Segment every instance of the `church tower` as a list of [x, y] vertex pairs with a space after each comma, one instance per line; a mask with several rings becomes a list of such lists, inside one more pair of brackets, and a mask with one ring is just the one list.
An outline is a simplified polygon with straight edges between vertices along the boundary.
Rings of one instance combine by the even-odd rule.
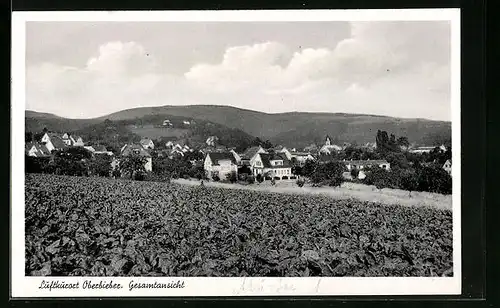
[[330, 146], [331, 144], [331, 140], [330, 136], [327, 135], [325, 140], [325, 144], [326, 146]]

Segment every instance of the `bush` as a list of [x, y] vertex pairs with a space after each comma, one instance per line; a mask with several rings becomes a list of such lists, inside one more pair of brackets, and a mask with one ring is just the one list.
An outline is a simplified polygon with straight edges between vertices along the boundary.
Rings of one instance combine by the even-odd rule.
[[305, 182], [306, 181], [302, 179], [298, 179], [296, 182], [297, 186], [302, 187], [304, 186]]
[[110, 177], [112, 168], [111, 164], [112, 160], [111, 156], [110, 156], [106, 154], [99, 154], [94, 156], [94, 159], [90, 161], [90, 165], [89, 167], [92, 174], [104, 177]]
[[249, 175], [248, 175], [244, 173], [240, 174], [238, 174], [238, 179], [241, 181], [246, 181]]
[[262, 183], [264, 180], [263, 176], [261, 174], [257, 174], [256, 178], [257, 182]]
[[121, 177], [121, 173], [119, 169], [120, 168], [115, 168], [112, 172], [112, 176], [116, 178], [117, 178]]
[[146, 180], [146, 172], [140, 171], [135, 171], [133, 174], [132, 179], [138, 181], [142, 181]]
[[317, 166], [314, 171], [311, 175], [311, 180], [313, 184], [323, 185], [325, 184], [329, 186], [340, 186], [343, 181], [343, 173], [346, 169], [345, 165], [339, 162], [328, 162], [328, 163]]
[[226, 175], [226, 180], [230, 181], [228, 182], [234, 183], [238, 181], [236, 172], [233, 171], [227, 174]]
[[263, 178], [267, 181], [268, 179], [270, 181], [274, 179], [270, 178], [272, 177], [266, 176]]
[[351, 169], [350, 173], [353, 179], [358, 177], [359, 173], [359, 170], [356, 168], [352, 168], [354, 169]]
[[248, 184], [254, 184], [255, 182], [255, 177], [252, 175], [250, 175], [246, 177], [246, 180]]
[[215, 174], [212, 176], [212, 180], [216, 182], [220, 181], [220, 179], [219, 175]]
[[420, 168], [417, 172], [418, 176], [418, 182], [417, 189], [420, 191], [425, 191], [438, 193], [443, 194], [452, 194], [452, 179], [450, 175], [446, 171], [441, 168], [436, 166], [437, 167], [424, 167]]
[[295, 176], [290, 176], [290, 179], [293, 180], [297, 179], [297, 177]]
[[52, 173], [54, 172], [53, 168], [53, 164], [51, 164], [51, 158], [49, 157], [37, 157], [25, 156], [25, 172], [28, 173]]
[[283, 176], [282, 178], [283, 180], [287, 180], [290, 178], [287, 176]]

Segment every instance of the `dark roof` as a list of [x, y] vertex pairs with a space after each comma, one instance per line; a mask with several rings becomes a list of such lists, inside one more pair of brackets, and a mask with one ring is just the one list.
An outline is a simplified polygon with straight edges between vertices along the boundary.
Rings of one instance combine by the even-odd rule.
[[62, 149], [67, 147], [67, 146], [62, 139], [62, 138], [54, 134], [50, 135], [48, 136], [50, 136], [50, 140], [53, 145], [56, 149]]
[[46, 156], [50, 155], [50, 151], [47, 149], [45, 145], [37, 143], [38, 142], [30, 142], [26, 143], [26, 151], [28, 152], [34, 146], [37, 151], [36, 156]]
[[151, 156], [141, 145], [133, 144], [129, 144], [131, 145], [125, 145], [125, 146], [121, 152], [122, 157], [123, 156], [126, 156], [134, 154], [135, 150], [138, 150], [140, 156], [148, 157], [152, 157]]
[[351, 160], [347, 161], [341, 161], [346, 164], [359, 165], [374, 165], [387, 164], [389, 163], [385, 160]]
[[107, 150], [105, 146], [103, 145], [98, 145], [93, 147], [96, 152], [107, 152]]
[[143, 144], [149, 144], [149, 142], [153, 141], [149, 138], [144, 138], [142, 139], [141, 139], [140, 143]]
[[248, 148], [245, 152], [240, 155], [243, 159], [250, 159], [258, 152], [261, 147], [259, 146], [256, 146]]
[[[264, 168], [290, 168], [291, 166], [290, 162], [289, 161], [284, 153], [268, 153], [270, 154], [263, 153], [259, 153], [260, 156], [263, 164]], [[283, 165], [275, 166], [271, 165], [271, 161], [273, 161], [274, 160], [283, 160]]]
[[211, 152], [207, 154], [210, 158], [212, 162], [214, 165], [218, 165], [220, 160], [229, 160], [233, 163], [235, 164], [237, 163], [235, 158], [233, 154], [229, 152]]

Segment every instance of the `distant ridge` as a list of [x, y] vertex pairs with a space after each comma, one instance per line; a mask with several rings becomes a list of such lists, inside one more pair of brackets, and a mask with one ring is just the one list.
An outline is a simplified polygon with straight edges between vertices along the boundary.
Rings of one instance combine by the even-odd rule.
[[[176, 106], [167, 105], [156, 107], [140, 107], [121, 111], [97, 118], [71, 120], [71, 124], [80, 127], [97, 123], [108, 119], [114, 121], [138, 119], [152, 115], [182, 117], [207, 121], [223, 125], [232, 128], [241, 130], [253, 136], [270, 140], [274, 143], [278, 143], [287, 146], [303, 147], [312, 143], [322, 143], [326, 134], [330, 135], [338, 142], [354, 142], [359, 143], [374, 142], [377, 130], [384, 130], [399, 136], [407, 136], [410, 142], [434, 145], [451, 140], [451, 122], [420, 119], [397, 118], [388, 116], [363, 114], [304, 112], [290, 112], [273, 114], [227, 106], [215, 105], [196, 105]], [[69, 120], [55, 115], [51, 118], [46, 114], [40, 117], [37, 112], [27, 111], [27, 119], [58, 121]]]

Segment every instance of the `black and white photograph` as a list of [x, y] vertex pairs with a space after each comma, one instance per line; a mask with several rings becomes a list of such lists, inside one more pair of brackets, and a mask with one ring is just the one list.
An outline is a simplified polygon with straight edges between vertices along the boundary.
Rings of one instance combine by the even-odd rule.
[[22, 63], [12, 82], [20, 88], [13, 117], [17, 117], [17, 170], [25, 169], [16, 190], [23, 205], [13, 212], [14, 236], [20, 237], [13, 248], [20, 282], [27, 278], [37, 296], [65, 291], [74, 296], [112, 294], [155, 295], [162, 293], [189, 295], [217, 293], [217, 281], [232, 285], [221, 294], [272, 294], [279, 289], [287, 294], [345, 292], [339, 285], [366, 286], [365, 292], [401, 293], [406, 283], [420, 283], [424, 293], [460, 293], [459, 211], [460, 144], [455, 132], [460, 111], [457, 43], [457, 10], [444, 10], [443, 18], [410, 15], [399, 18], [349, 18], [346, 12], [332, 17], [304, 20], [261, 18], [266, 12], [249, 12], [246, 20], [213, 16], [203, 20], [175, 18], [129, 19], [115, 15], [99, 18], [49, 17], [23, 19], [19, 57]]

